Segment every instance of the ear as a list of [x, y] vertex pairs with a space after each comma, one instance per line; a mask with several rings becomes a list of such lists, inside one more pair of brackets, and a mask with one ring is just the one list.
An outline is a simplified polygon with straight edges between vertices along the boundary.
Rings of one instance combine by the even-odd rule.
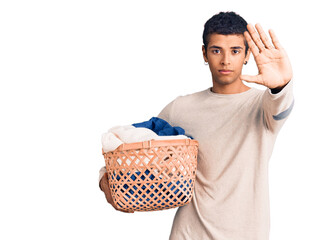
[[202, 46], [202, 50], [204, 61], [207, 62], [208, 61], [207, 54], [205, 50], [205, 48], [203, 44]]

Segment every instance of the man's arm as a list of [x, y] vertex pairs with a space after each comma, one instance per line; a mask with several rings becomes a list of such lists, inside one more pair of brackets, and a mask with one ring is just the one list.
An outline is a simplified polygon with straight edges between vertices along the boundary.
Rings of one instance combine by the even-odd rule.
[[271, 89], [266, 89], [262, 97], [262, 111], [264, 123], [265, 127], [271, 132], [278, 133], [290, 114], [292, 110], [294, 105], [293, 86], [293, 78], [281, 89], [277, 93]]
[[260, 25], [256, 24], [257, 32], [252, 25], [248, 23], [247, 27], [248, 31], [244, 33], [246, 40], [253, 55], [258, 68], [258, 75], [252, 76], [242, 75], [240, 78], [245, 81], [260, 84], [267, 87], [262, 97], [262, 111], [264, 124], [268, 130], [274, 133], [277, 133], [289, 115], [294, 105], [293, 88], [293, 73], [290, 61], [284, 49], [279, 42], [274, 32], [270, 29], [269, 32], [272, 42], [271, 43]]

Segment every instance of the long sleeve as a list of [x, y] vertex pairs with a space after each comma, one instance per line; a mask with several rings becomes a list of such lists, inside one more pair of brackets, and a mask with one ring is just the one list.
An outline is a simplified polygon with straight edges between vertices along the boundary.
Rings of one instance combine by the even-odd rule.
[[287, 84], [279, 93], [273, 94], [270, 89], [266, 89], [262, 97], [262, 108], [263, 116], [266, 128], [273, 133], [277, 134], [290, 114], [292, 110], [294, 105], [293, 86], [293, 78]]

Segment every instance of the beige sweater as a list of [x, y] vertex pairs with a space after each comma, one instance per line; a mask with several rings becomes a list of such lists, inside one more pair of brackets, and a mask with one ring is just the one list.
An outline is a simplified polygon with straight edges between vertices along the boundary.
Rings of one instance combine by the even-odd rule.
[[158, 117], [166, 120], [173, 126], [181, 126], [190, 135], [199, 142], [198, 164], [194, 194], [192, 200], [188, 205], [178, 208], [173, 223], [170, 240], [269, 240], [269, 201], [268, 178], [268, 162], [273, 149], [277, 134], [287, 118], [293, 106], [294, 101], [293, 94], [293, 79], [278, 93], [273, 95], [269, 89], [263, 90], [252, 88], [245, 92], [237, 94], [219, 94], [211, 92], [210, 88], [196, 93], [178, 97], [164, 108]]
[[293, 78], [278, 94], [272, 94], [270, 89], [262, 90], [252, 88], [242, 93], [236, 94], [220, 94], [211, 92], [210, 88], [199, 92], [178, 97], [171, 102], [157, 115], [168, 122], [173, 126], [181, 126], [185, 132], [199, 142], [198, 165], [194, 192], [191, 202], [187, 205], [178, 208], [174, 219], [169, 240], [269, 240], [269, 231], [270, 225], [269, 216], [268, 163], [273, 149], [277, 134], [288, 117], [294, 105], [293, 88]]

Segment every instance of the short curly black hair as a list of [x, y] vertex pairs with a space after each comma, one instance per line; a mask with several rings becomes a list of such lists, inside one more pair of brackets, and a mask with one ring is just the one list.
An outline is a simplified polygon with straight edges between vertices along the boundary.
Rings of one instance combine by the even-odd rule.
[[[246, 30], [247, 32], [247, 23], [241, 16], [234, 12], [220, 12], [218, 13], [213, 16], [206, 22], [204, 26], [203, 37], [203, 41], [204, 47], [207, 53], [207, 48], [209, 41], [209, 36], [213, 33], [221, 34], [225, 35], [236, 34], [243, 34]], [[246, 40], [244, 40], [245, 46], [245, 55], [247, 54], [248, 48], [249, 48]]]

